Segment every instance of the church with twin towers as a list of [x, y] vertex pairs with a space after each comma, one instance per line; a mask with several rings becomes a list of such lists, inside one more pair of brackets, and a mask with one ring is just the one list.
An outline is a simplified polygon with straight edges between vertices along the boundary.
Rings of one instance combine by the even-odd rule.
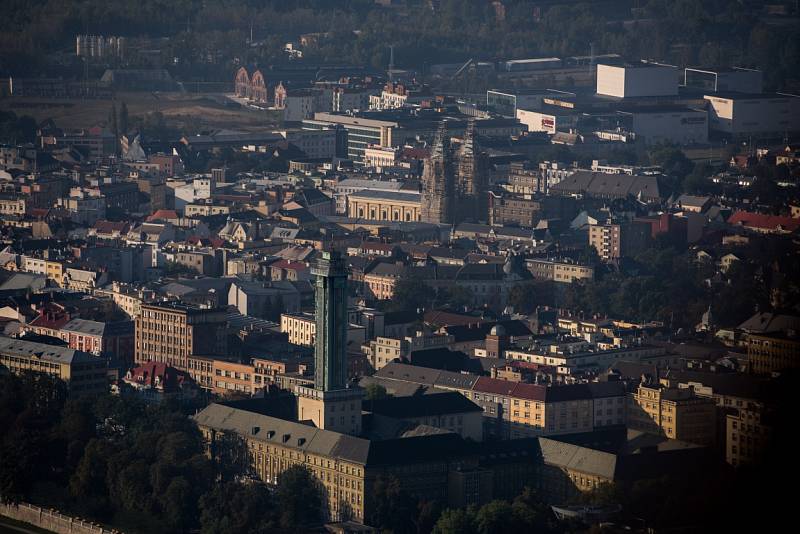
[[421, 222], [455, 224], [466, 221], [479, 222], [488, 220], [488, 181], [489, 167], [487, 154], [479, 150], [475, 140], [475, 121], [469, 120], [461, 144], [454, 146], [448, 134], [446, 121], [441, 123], [435, 136], [430, 155], [425, 161], [422, 178], [421, 205]]

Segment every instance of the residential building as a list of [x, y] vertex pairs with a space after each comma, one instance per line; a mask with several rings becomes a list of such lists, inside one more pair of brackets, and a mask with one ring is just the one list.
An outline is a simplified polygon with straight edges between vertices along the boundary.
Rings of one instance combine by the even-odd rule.
[[784, 331], [757, 333], [749, 333], [745, 335], [744, 339], [749, 365], [753, 372], [763, 374], [800, 367], [800, 337], [795, 330], [785, 330]]
[[226, 313], [225, 309], [204, 308], [171, 302], [142, 304], [140, 313], [135, 320], [136, 345], [135, 350], [135, 362], [140, 364], [152, 361], [165, 363], [179, 370], [189, 370], [189, 357], [197, 355], [222, 355], [226, 353]]
[[526, 266], [535, 279], [548, 280], [563, 283], [572, 283], [576, 281], [592, 280], [594, 277], [594, 268], [588, 265], [584, 265], [569, 259], [543, 259], [536, 258], [526, 260]]
[[626, 257], [632, 256], [646, 247], [649, 240], [651, 230], [650, 225], [636, 221], [629, 222], [608, 222], [590, 225], [589, 230], [589, 245], [595, 248], [600, 258], [605, 262], [614, 262]]
[[0, 337], [0, 365], [15, 374], [21, 374], [25, 372], [48, 375], [61, 379], [68, 384], [70, 391], [78, 393], [103, 393], [108, 389], [107, 360], [83, 351], [70, 348], [4, 337]]
[[228, 304], [236, 307], [241, 314], [273, 320], [278, 319], [282, 312], [293, 313], [299, 311], [301, 297], [299, 292], [290, 281], [252, 282], [237, 280], [231, 284], [228, 295]]
[[160, 403], [168, 399], [189, 400], [197, 396], [198, 388], [187, 373], [158, 362], [149, 362], [140, 366], [130, 369], [121, 380], [122, 385], [118, 388], [122, 394], [126, 394], [126, 388], [135, 393], [138, 398], [150, 403]]
[[644, 379], [635, 392], [629, 394], [628, 400], [627, 423], [630, 428], [652, 433], [661, 434], [671, 438], [707, 446], [714, 445], [716, 438], [716, 405], [715, 400], [697, 396], [691, 388], [680, 388], [672, 386], [667, 380], [656, 381]]

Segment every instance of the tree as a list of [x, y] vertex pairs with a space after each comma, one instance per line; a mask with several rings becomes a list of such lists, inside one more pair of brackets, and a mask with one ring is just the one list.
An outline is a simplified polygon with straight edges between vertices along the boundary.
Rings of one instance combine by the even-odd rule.
[[315, 523], [320, 519], [323, 502], [321, 485], [308, 468], [302, 465], [295, 465], [286, 470], [279, 476], [277, 492], [277, 498], [280, 510], [280, 523], [283, 528], [290, 528]]
[[396, 477], [389, 475], [380, 475], [376, 480], [373, 486], [372, 491], [368, 498], [373, 515], [367, 519], [369, 523], [381, 529], [390, 531], [396, 534], [415, 532], [414, 518], [416, 517], [417, 501], [402, 489], [399, 481]]
[[433, 534], [471, 534], [475, 532], [474, 517], [474, 511], [470, 509], [445, 509], [440, 516], [435, 525], [432, 531]]
[[515, 312], [524, 313], [532, 313], [538, 306], [545, 305], [553, 305], [555, 301], [555, 291], [554, 282], [542, 280], [538, 280], [531, 283], [520, 284], [513, 286], [509, 292], [508, 299], [508, 303], [514, 308]]
[[390, 397], [385, 387], [379, 384], [368, 384], [365, 388], [365, 395], [364, 399], [369, 401], [374, 400], [380, 400], [385, 399]]
[[508, 502], [500, 500], [494, 500], [482, 506], [475, 515], [475, 520], [476, 532], [479, 534], [492, 534], [498, 532], [510, 532], [514, 530], [515, 524], [513, 510], [511, 506]]
[[460, 308], [471, 305], [475, 301], [473, 292], [467, 287], [455, 285], [441, 292], [444, 294], [440, 300], [441, 303], [446, 304], [455, 308]]
[[670, 190], [670, 192], [677, 192], [684, 179], [694, 169], [694, 164], [690, 161], [679, 147], [673, 144], [667, 143], [654, 145], [650, 150], [648, 155], [652, 164], [662, 167], [667, 176], [671, 181], [665, 184]]
[[234, 482], [215, 485], [213, 489], [201, 497], [199, 502], [200, 520], [200, 526], [202, 534], [236, 534], [245, 532], [259, 534], [264, 534], [275, 531], [277, 527], [275, 504], [268, 489], [263, 484], [250, 484], [246, 485]]
[[419, 278], [415, 276], [403, 276], [395, 283], [393, 297], [389, 306], [392, 310], [415, 310], [426, 307], [431, 300], [434, 293], [432, 289]]

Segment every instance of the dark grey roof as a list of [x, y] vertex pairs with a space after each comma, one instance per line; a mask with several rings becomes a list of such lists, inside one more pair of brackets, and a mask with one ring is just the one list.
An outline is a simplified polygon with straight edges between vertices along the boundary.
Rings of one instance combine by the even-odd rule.
[[393, 362], [391, 362], [376, 372], [375, 377], [398, 380], [427, 385], [433, 385], [439, 377], [441, 371], [434, 369]]
[[478, 378], [478, 375], [470, 373], [465, 373], [449, 371], [441, 371], [438, 377], [434, 383], [434, 386], [442, 388], [450, 388], [464, 390], [471, 390]]
[[800, 326], [800, 316], [777, 314], [769, 312], [759, 312], [754, 315], [739, 325], [738, 329], [751, 333], [760, 333], [775, 332], [789, 330], [797, 330]]
[[605, 382], [594, 382], [587, 384], [590, 395], [593, 398], [600, 398], [622, 396], [626, 395], [626, 388], [624, 383], [619, 381], [607, 381]]
[[63, 363], [68, 364], [88, 362], [94, 360], [99, 362], [100, 358], [94, 356], [89, 353], [70, 348], [10, 338], [0, 337], [0, 353], [26, 358], [33, 357], [52, 362]]
[[213, 403], [192, 418], [197, 424], [224, 431], [234, 432], [244, 437], [270, 443], [363, 465], [382, 465], [404, 463], [424, 462], [454, 456], [467, 450], [470, 446], [456, 433], [438, 433], [376, 441], [320, 429], [303, 423], [285, 420], [220, 404]]
[[457, 392], [443, 392], [426, 395], [392, 397], [385, 399], [364, 402], [364, 410], [394, 418], [412, 418], [439, 415], [456, 414], [474, 412], [482, 412], [482, 408]]
[[369, 448], [369, 441], [360, 438], [321, 429], [298, 422], [289, 421], [216, 403], [212, 403], [192, 418], [198, 424], [219, 430], [236, 432], [242, 436], [262, 441], [266, 443], [271, 442], [310, 453], [336, 457], [359, 464], [366, 464]]
[[656, 176], [647, 176], [605, 173], [588, 171], [578, 171], [550, 187], [553, 192], [567, 194], [585, 194], [591, 197], [616, 198], [624, 198], [630, 195], [637, 196], [641, 193], [642, 197], [646, 199], [656, 199], [660, 197], [658, 182]]
[[101, 336], [103, 335], [105, 331], [106, 323], [78, 318], [75, 318], [66, 323], [62, 328], [63, 331], [76, 332], [88, 335]]
[[538, 438], [544, 463], [553, 466], [570, 469], [604, 478], [613, 480], [615, 475], [617, 457], [613, 454], [546, 438]]
[[40, 274], [26, 273], [14, 273], [0, 286], [0, 290], [6, 290], [25, 289], [37, 287], [44, 287], [46, 281], [46, 277]]
[[364, 190], [351, 194], [350, 197], [354, 197], [370, 199], [390, 200], [408, 202], [420, 202], [420, 194], [407, 192], [380, 190]]

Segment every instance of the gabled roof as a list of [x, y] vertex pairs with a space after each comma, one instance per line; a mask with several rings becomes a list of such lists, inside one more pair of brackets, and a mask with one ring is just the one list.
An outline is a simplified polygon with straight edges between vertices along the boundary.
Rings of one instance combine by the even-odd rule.
[[129, 226], [128, 222], [122, 221], [115, 222], [117, 221], [98, 220], [93, 227], [97, 234], [112, 234], [116, 232], [122, 234], [127, 233]]
[[176, 211], [172, 210], [161, 209], [156, 211], [145, 219], [148, 221], [148, 222], [162, 220], [178, 219], [179, 217]]

